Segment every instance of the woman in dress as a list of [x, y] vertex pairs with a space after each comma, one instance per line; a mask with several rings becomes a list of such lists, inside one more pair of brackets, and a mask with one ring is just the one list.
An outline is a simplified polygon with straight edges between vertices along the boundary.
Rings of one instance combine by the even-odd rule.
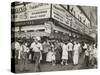
[[[53, 54], [52, 47], [50, 47], [47, 54], [46, 59], [47, 63], [51, 63], [52, 61], [52, 56]], [[50, 44], [50, 46], [51, 46], [51, 45]]]
[[52, 43], [51, 46], [47, 54], [47, 55], [46, 59], [47, 63], [51, 64], [50, 63], [53, 65], [55, 65], [55, 56], [54, 45]]
[[67, 61], [68, 59], [68, 50], [67, 43], [64, 44], [62, 50], [63, 48], [62, 55], [62, 60], [61, 64], [64, 65], [62, 64], [68, 65]]

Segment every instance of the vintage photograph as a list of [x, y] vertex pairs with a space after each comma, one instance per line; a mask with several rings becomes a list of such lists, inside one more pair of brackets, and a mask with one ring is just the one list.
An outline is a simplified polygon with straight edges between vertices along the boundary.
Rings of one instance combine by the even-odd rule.
[[98, 26], [97, 21], [97, 6], [86, 6], [78, 5], [60, 4], [44, 3], [24, 2], [12, 2], [11, 5], [11, 71], [15, 73], [22, 73], [37, 72], [41, 72], [60, 71], [76, 70], [91, 69], [97, 69], [98, 67], [98, 57], [97, 42], [98, 44], [97, 35], [98, 37], [97, 30]]

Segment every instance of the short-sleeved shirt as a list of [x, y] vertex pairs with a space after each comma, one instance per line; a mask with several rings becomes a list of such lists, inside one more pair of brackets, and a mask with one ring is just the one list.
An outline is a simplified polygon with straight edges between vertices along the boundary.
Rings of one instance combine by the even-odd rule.
[[30, 48], [32, 48], [32, 51], [37, 52], [41, 52], [39, 51], [43, 50], [42, 45], [39, 43], [35, 44], [37, 43], [34, 42], [32, 43]]
[[72, 51], [73, 47], [73, 44], [72, 43], [68, 43], [67, 45], [68, 47], [68, 51]]
[[15, 42], [15, 48], [16, 50], [20, 50], [20, 44], [17, 42]]

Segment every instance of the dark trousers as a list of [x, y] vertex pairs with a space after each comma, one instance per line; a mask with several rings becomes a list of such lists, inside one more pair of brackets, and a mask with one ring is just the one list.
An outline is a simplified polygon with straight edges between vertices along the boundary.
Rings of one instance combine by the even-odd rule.
[[34, 53], [35, 52], [31, 51], [31, 63], [35, 62], [34, 61], [33, 59], [34, 57]]
[[56, 64], [61, 64], [61, 60], [56, 60]]
[[85, 54], [85, 66], [88, 67], [89, 67], [89, 56], [86, 56]]
[[34, 52], [35, 65], [35, 70], [36, 72], [40, 72], [41, 71], [40, 68], [40, 52]]
[[71, 63], [73, 62], [72, 56], [73, 57], [72, 51], [68, 51], [68, 62]]
[[42, 56], [42, 63], [46, 63], [46, 59], [47, 53], [44, 53], [43, 51]]

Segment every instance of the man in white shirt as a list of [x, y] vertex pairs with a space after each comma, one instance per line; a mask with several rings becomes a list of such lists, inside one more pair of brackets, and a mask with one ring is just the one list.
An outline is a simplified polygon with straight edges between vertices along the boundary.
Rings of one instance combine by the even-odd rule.
[[79, 54], [80, 46], [77, 41], [74, 42], [73, 53], [73, 64], [76, 65], [78, 64], [79, 58]]
[[32, 51], [34, 51], [34, 55], [35, 63], [35, 71], [40, 71], [40, 54], [43, 49], [42, 48], [41, 42], [40, 44], [39, 41], [37, 37], [33, 40], [35, 41], [31, 44]]
[[71, 64], [73, 61], [72, 56], [73, 46], [72, 41], [69, 41], [68, 45], [67, 43], [68, 51], [68, 59]]
[[[38, 42], [33, 42], [31, 45], [32, 50], [35, 52], [41, 52], [42, 48], [42, 45]], [[35, 41], [36, 41], [36, 40], [35, 39]]]

